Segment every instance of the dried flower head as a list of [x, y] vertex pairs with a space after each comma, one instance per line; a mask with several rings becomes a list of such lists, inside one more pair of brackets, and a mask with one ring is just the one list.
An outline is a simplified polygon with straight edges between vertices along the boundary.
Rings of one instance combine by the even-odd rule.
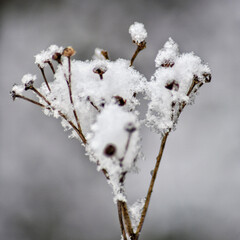
[[76, 51], [72, 48], [74, 47], [68, 46], [70, 47], [66, 47], [63, 51], [63, 56], [70, 57], [76, 54]]
[[98, 66], [93, 69], [93, 72], [97, 74], [99, 74], [101, 81], [103, 78], [103, 74], [107, 71], [107, 67], [103, 65], [99, 66]]
[[108, 157], [112, 157], [115, 153], [116, 151], [116, 147], [112, 144], [108, 144], [104, 150], [104, 154]]

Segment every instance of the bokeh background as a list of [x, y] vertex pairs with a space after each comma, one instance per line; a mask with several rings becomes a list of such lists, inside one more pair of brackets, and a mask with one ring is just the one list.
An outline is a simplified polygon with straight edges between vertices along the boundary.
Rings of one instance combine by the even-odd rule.
[[[34, 0], [0, 1], [0, 164], [0, 240], [99, 240], [121, 239], [116, 208], [112, 200], [111, 188], [107, 184], [102, 174], [96, 171], [96, 166], [88, 161], [80, 144], [75, 140], [70, 140], [56, 119], [48, 118], [35, 106], [19, 100], [12, 102], [9, 93], [14, 83], [19, 83], [25, 73], [39, 73], [35, 65], [33, 56], [50, 45], [73, 46], [77, 52], [76, 59], [90, 59], [96, 46], [109, 51], [111, 59], [123, 58], [130, 59], [135, 49], [128, 33], [128, 28], [134, 21], [143, 22], [148, 32], [147, 47], [136, 59], [135, 67], [149, 79], [155, 70], [154, 61], [157, 52], [170, 36], [178, 43], [182, 52], [193, 51], [209, 64], [212, 70], [212, 83], [204, 86], [194, 105], [185, 109], [181, 117], [176, 131], [171, 134], [168, 140], [147, 217], [143, 229], [141, 239], [164, 240], [198, 240], [202, 239], [215, 240], [240, 240], [240, 129], [239, 125], [240, 115], [239, 45], [240, 41], [240, 0], [158, 0], [117, 1], [109, 0], [96, 1], [92, 0]], [[159, 136], [143, 128], [143, 149], [147, 160], [139, 162], [140, 174], [128, 176], [127, 183], [130, 203], [145, 196], [150, 179], [150, 172], [154, 165], [160, 142]]]

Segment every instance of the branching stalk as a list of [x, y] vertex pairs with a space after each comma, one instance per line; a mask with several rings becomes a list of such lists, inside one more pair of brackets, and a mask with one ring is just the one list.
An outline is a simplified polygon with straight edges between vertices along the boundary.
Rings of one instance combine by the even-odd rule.
[[118, 214], [120, 226], [122, 235], [124, 239], [125, 240], [127, 240], [126, 232], [124, 226], [122, 215], [122, 204], [119, 200], [117, 203], [118, 210]]
[[157, 159], [154, 170], [152, 176], [149, 188], [148, 187], [148, 192], [146, 198], [146, 199], [142, 212], [138, 227], [137, 226], [136, 237], [135, 239], [137, 240], [139, 236], [139, 234], [142, 228], [146, 215], [149, 205], [151, 196], [152, 194], [153, 189], [157, 174], [160, 164], [165, 146], [167, 138], [169, 134], [169, 132], [167, 132], [163, 137], [161, 143], [159, 153], [157, 157]]

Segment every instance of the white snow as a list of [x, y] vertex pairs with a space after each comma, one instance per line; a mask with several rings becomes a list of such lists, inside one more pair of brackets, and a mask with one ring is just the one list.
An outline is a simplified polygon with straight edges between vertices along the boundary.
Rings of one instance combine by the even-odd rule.
[[129, 31], [130, 34], [133, 41], [138, 44], [144, 41], [147, 37], [147, 32], [144, 26], [144, 24], [136, 22], [130, 26]]

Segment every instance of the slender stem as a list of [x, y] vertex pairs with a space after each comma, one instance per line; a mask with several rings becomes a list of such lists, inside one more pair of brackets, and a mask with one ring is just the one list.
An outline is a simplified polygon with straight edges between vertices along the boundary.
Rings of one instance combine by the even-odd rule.
[[128, 234], [132, 240], [133, 239], [134, 239], [135, 236], [131, 222], [130, 216], [129, 215], [128, 208], [126, 202], [120, 201], [122, 208], [122, 213], [124, 220], [125, 224]]
[[44, 70], [45, 69], [39, 66], [41, 65], [38, 65], [39, 69], [40, 69], [44, 80], [49, 91], [51, 92], [51, 90], [46, 77]]
[[54, 74], [55, 74], [55, 70], [52, 63], [49, 61], [48, 62], [48, 63], [53, 73]]
[[[79, 129], [74, 125], [72, 121], [68, 119], [66, 115], [64, 114], [59, 110], [58, 111], [59, 115], [67, 121], [73, 128], [77, 133], [81, 139], [84, 144], [88, 143], [87, 142], [85, 137], [81, 131], [79, 131]], [[40, 97], [50, 106], [52, 110], [56, 110], [46, 98], [46, 97], [41, 94], [36, 88], [32, 86], [30, 89], [32, 90]], [[45, 107], [43, 104], [41, 107]]]
[[32, 86], [32, 87], [29, 88], [32, 90], [40, 97], [50, 106], [51, 106], [51, 104], [46, 98], [46, 97], [41, 94], [36, 88]]
[[146, 42], [144, 41], [140, 43], [137, 45], [137, 48], [131, 59], [130, 66], [131, 67], [132, 66], [135, 59], [139, 53], [139, 52], [145, 48], [146, 48]]
[[146, 215], [149, 205], [151, 196], [152, 194], [153, 189], [157, 174], [159, 168], [163, 153], [166, 141], [169, 134], [169, 132], [167, 132], [163, 137], [162, 139], [160, 148], [158, 156], [157, 155], [157, 160], [155, 166], [152, 176], [151, 181], [149, 186], [148, 191], [146, 198], [146, 199], [141, 216], [138, 227], [137, 226], [136, 236], [136, 240], [137, 240], [140, 232], [142, 228]]
[[68, 87], [70, 100], [71, 104], [73, 108], [73, 112], [78, 128], [78, 129], [82, 136], [82, 138], [81, 138], [84, 144], [86, 144], [87, 141], [86, 140], [82, 132], [82, 131], [79, 120], [74, 104], [73, 98], [72, 96], [71, 79], [71, 60], [69, 56], [68, 59], [68, 69], [69, 73], [68, 80], [66, 74], [64, 74]]
[[127, 240], [126, 234], [123, 221], [122, 216], [122, 205], [120, 201], [118, 200], [117, 204], [118, 210], [118, 214], [120, 226], [122, 235], [124, 239], [125, 240]]
[[38, 102], [26, 97], [22, 95], [15, 94], [14, 97], [16, 98], [20, 98], [27, 101], [39, 106], [45, 108], [46, 106]]

